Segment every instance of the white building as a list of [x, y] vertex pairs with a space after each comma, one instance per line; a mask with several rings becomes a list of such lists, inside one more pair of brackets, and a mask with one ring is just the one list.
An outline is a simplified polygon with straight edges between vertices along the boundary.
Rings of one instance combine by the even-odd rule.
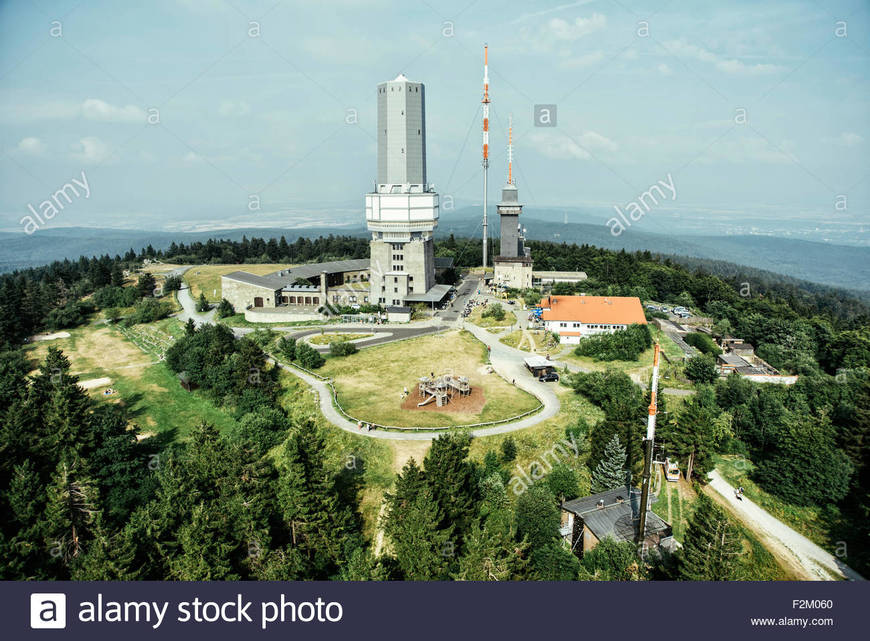
[[365, 195], [366, 222], [372, 237], [370, 244], [371, 265], [369, 302], [389, 306], [404, 306], [414, 302], [439, 302], [449, 292], [449, 285], [436, 285], [433, 234], [439, 219], [439, 198], [433, 186], [427, 183], [426, 168], [425, 98], [423, 84], [409, 81], [403, 74], [395, 80], [378, 84], [378, 173], [374, 191]]
[[540, 304], [542, 311], [542, 320], [546, 329], [559, 335], [561, 344], [578, 344], [583, 337], [605, 333], [610, 333], [627, 328], [630, 324], [647, 324], [640, 299], [636, 297], [581, 296], [566, 296], [553, 295], [543, 298]]

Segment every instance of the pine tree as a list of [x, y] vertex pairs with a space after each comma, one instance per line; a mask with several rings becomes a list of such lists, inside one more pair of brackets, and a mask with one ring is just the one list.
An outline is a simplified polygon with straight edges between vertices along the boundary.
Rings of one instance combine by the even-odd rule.
[[702, 493], [698, 497], [694, 512], [689, 520], [683, 546], [677, 558], [677, 575], [681, 580], [703, 581], [716, 581], [733, 580], [736, 576], [738, 556], [743, 549], [737, 529], [729, 520], [727, 516], [709, 497]]
[[311, 421], [298, 425], [297, 432], [285, 443], [284, 472], [281, 478], [279, 492], [279, 501], [289, 533], [291, 545], [298, 548], [306, 562], [308, 577], [326, 579], [335, 573], [349, 553], [348, 546], [352, 547], [356, 532], [351, 513], [340, 502], [333, 476], [324, 463], [323, 454], [325, 446], [322, 436]]
[[422, 487], [410, 501], [404, 503], [399, 511], [393, 513], [385, 523], [384, 529], [391, 542], [391, 548], [405, 580], [439, 580], [446, 579], [449, 565], [457, 549], [451, 541], [453, 534], [453, 526], [442, 528], [438, 527], [442, 520], [439, 507], [429, 487]]
[[591, 475], [591, 493], [599, 493], [625, 485], [627, 480], [625, 467], [626, 453], [620, 442], [618, 435], [614, 434], [605, 448], [603, 457]]
[[543, 548], [547, 545], [556, 541], [560, 523], [560, 515], [556, 500], [549, 488], [544, 482], [537, 482], [530, 487], [517, 498], [515, 506], [516, 532], [518, 537], [527, 539], [533, 549]]
[[476, 516], [478, 496], [478, 489], [475, 480], [473, 467], [467, 459], [471, 438], [468, 434], [447, 434], [435, 439], [424, 460], [425, 478], [442, 517], [440, 527], [445, 528], [449, 525], [454, 525], [455, 542], [457, 549], [461, 549], [464, 534]]
[[506, 508], [491, 513], [481, 522], [475, 522], [466, 537], [465, 552], [459, 560], [459, 568], [454, 578], [458, 580], [491, 581], [520, 580], [528, 577], [528, 542], [516, 540], [516, 532], [512, 526], [510, 513]]

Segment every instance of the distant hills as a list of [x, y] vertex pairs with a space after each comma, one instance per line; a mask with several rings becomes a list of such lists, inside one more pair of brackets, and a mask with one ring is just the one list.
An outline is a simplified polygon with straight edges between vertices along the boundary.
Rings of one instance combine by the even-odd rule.
[[[840, 245], [759, 235], [712, 236], [683, 234], [660, 234], [628, 229], [618, 237], [611, 235], [608, 226], [585, 223], [568, 223], [534, 218], [529, 211], [522, 219], [530, 239], [593, 245], [609, 249], [648, 250], [655, 253], [743, 265], [784, 275], [789, 277], [858, 292], [870, 293], [870, 248]], [[5, 272], [44, 264], [58, 259], [107, 254], [122, 254], [130, 248], [138, 250], [150, 244], [156, 249], [167, 248], [173, 241], [187, 243], [215, 238], [238, 240], [243, 236], [267, 237], [285, 235], [290, 242], [301, 236], [312, 237], [329, 234], [363, 236], [367, 234], [364, 225], [350, 227], [252, 228], [213, 231], [179, 232], [81, 228], [43, 229], [30, 236], [20, 233], [0, 232], [0, 271]], [[481, 233], [478, 209], [467, 208], [443, 213], [436, 235], [441, 239], [451, 233], [463, 237], [476, 236]], [[497, 235], [497, 216], [492, 216], [491, 235]]]

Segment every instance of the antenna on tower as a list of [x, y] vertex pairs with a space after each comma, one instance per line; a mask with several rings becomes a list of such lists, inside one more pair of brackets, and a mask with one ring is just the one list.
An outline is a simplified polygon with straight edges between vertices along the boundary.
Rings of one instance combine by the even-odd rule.
[[508, 152], [508, 184], [513, 184], [512, 177], [512, 115], [509, 115], [509, 129]]
[[483, 187], [484, 191], [483, 198], [483, 250], [482, 263], [485, 270], [487, 264], [488, 235], [487, 212], [487, 184], [489, 160], [488, 150], [489, 146], [489, 108], [490, 100], [488, 91], [489, 87], [488, 68], [488, 45], [484, 45], [484, 92], [482, 101], [483, 109], [483, 155], [482, 164], [484, 172], [484, 176]]

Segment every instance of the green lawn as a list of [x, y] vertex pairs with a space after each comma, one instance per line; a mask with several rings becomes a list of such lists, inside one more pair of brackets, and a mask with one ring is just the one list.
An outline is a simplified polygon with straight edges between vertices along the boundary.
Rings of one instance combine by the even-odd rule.
[[[488, 374], [483, 371], [487, 359], [485, 347], [468, 332], [451, 331], [368, 348], [357, 353], [343, 358], [328, 359], [318, 373], [334, 380], [341, 406], [351, 415], [362, 420], [380, 424], [411, 427], [418, 426], [449, 426], [498, 420], [535, 409], [540, 404], [535, 397], [511, 385], [496, 374]], [[486, 401], [481, 412], [449, 412], [449, 405], [440, 412], [401, 408], [403, 387], [415, 392], [418, 378], [434, 372], [438, 375], [449, 371], [458, 376], [467, 376], [472, 388], [481, 387]]]
[[[470, 450], [470, 458], [481, 462], [487, 451], [492, 450], [500, 453], [502, 442], [508, 438], [512, 439], [517, 447], [517, 458], [506, 466], [511, 476], [522, 476], [520, 470], [527, 472], [533, 463], [544, 460], [552, 460], [553, 447], [561, 443], [564, 450], [570, 454], [567, 458], [560, 455], [558, 460], [577, 470], [580, 481], [580, 490], [584, 495], [589, 489], [589, 472], [585, 463], [589, 452], [582, 448], [578, 456], [574, 456], [572, 448], [568, 444], [565, 433], [566, 427], [576, 424], [578, 418], [582, 416], [590, 426], [603, 418], [603, 412], [596, 406], [569, 388], [562, 386], [554, 386], [553, 391], [557, 393], [560, 401], [560, 410], [556, 415], [534, 426], [513, 432], [477, 438], [473, 439]], [[509, 496], [513, 499], [513, 493], [509, 491]]]
[[227, 317], [216, 320], [230, 327], [247, 328], [301, 327], [326, 325], [335, 323], [335, 321], [322, 320], [312, 321], [279, 322], [273, 323], [255, 323], [246, 320], [243, 313], [238, 313]]
[[501, 320], [497, 320], [492, 317], [483, 317], [482, 315], [486, 308], [485, 306], [476, 306], [466, 320], [484, 328], [503, 327], [509, 327], [516, 324], [517, 320], [515, 314], [502, 303], [502, 307], [505, 308], [505, 317]]
[[[614, 369], [630, 374], [651, 371], [654, 355], [654, 348], [651, 347], [642, 353], [636, 361], [623, 361], [619, 360], [609, 361], [597, 360], [591, 357], [579, 356], [574, 353], [574, 345], [568, 354], [560, 355], [559, 359], [578, 366], [588, 370], [597, 370]], [[654, 342], [658, 342], [663, 353], [672, 359], [681, 360], [683, 351], [666, 335], [654, 325], [649, 325]], [[666, 363], [663, 358], [660, 367], [661, 371], [665, 369]]]
[[177, 378], [163, 362], [145, 368], [137, 377], [116, 376], [112, 385], [120, 394], [112, 398], [118, 398], [129, 408], [132, 420], [138, 424], [142, 431], [160, 433], [172, 431], [176, 439], [185, 438], [192, 428], [204, 421], [212, 424], [224, 433], [236, 425], [235, 419], [226, 412], [218, 408], [198, 391], [188, 392], [182, 387]]

